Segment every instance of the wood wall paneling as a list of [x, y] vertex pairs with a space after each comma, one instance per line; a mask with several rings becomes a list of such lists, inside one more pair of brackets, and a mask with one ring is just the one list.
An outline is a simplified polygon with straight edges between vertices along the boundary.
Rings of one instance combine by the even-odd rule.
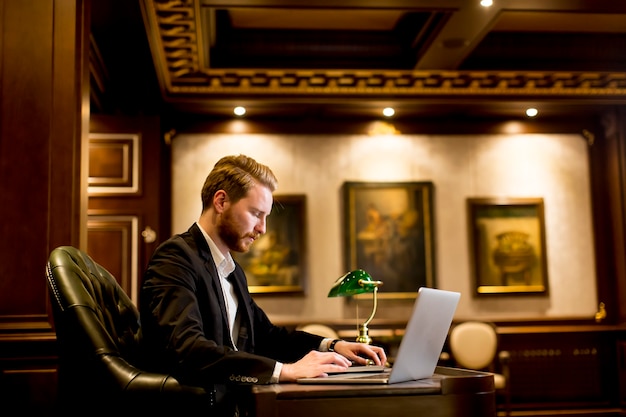
[[47, 415], [56, 392], [55, 337], [49, 317], [49, 303], [45, 277], [45, 264], [52, 249], [61, 245], [81, 245], [81, 226], [86, 222], [86, 178], [81, 170], [88, 117], [88, 87], [84, 82], [88, 69], [87, 57], [89, 12], [89, 3], [82, 0], [56, 1], [1, 1], [0, 24], [0, 154], [0, 236], [0, 254], [0, 395], [2, 399], [1, 414], [7, 410], [19, 410], [26, 415]]
[[622, 407], [626, 407], [626, 341], [620, 340], [617, 344], [617, 348], [618, 358], [617, 367], [619, 375], [619, 384], [620, 388], [619, 392], [620, 404]]
[[595, 247], [598, 300], [606, 305], [607, 321], [613, 323], [626, 323], [626, 243], [626, 225], [624, 221], [626, 214], [626, 137], [626, 110], [622, 108], [614, 108], [605, 113], [590, 148], [590, 158]]
[[138, 305], [138, 292], [147, 261], [161, 239], [168, 236], [162, 233], [161, 208], [165, 205], [163, 198], [169, 185], [162, 175], [162, 143], [158, 117], [129, 117], [94, 115], [90, 122], [88, 250], [89, 255], [113, 274], [133, 301]]
[[[79, 115], [82, 102], [82, 87], [80, 79], [81, 46], [84, 34], [81, 28], [84, 11], [81, 2], [62, 2], [13, 1], [3, 3], [4, 11], [2, 15], [2, 68], [0, 105], [0, 182], [2, 189], [0, 196], [0, 234], [5, 237], [0, 244], [1, 256], [14, 262], [0, 262], [0, 323], [31, 321], [41, 322], [42, 328], [48, 330], [46, 309], [47, 295], [42, 271], [50, 251], [60, 244], [79, 244], [81, 181], [80, 167], [82, 134]], [[57, 47], [68, 43], [76, 45], [76, 49]], [[57, 72], [63, 72], [63, 77], [56, 77]], [[64, 99], [57, 100], [57, 93]]]
[[108, 195], [125, 194], [141, 194], [140, 181], [140, 136], [136, 134], [103, 134], [91, 133], [89, 137], [89, 186], [88, 190], [89, 195], [102, 194]]
[[[5, 238], [0, 241], [0, 251], [4, 259], [14, 262], [0, 262], [0, 321], [7, 323], [24, 320], [26, 315], [31, 320], [43, 321], [45, 317], [45, 286], [41, 285], [48, 246], [44, 239], [49, 229], [49, 197], [51, 120], [53, 116], [52, 101], [52, 77], [51, 68], [54, 57], [52, 7], [48, 2], [43, 9], [32, 2], [19, 3], [7, 1], [1, 23], [3, 38], [0, 107], [0, 153], [3, 157], [0, 161], [0, 182], [2, 189], [0, 196], [0, 211], [2, 218], [0, 233]], [[31, 28], [21, 23], [30, 19], [30, 15], [37, 11], [41, 19]], [[15, 262], [24, 258], [28, 251], [30, 262]], [[24, 54], [27, 49], [36, 49], [32, 53]], [[39, 71], [32, 71], [31, 67], [37, 67]], [[39, 43], [38, 49], [30, 47]], [[15, 288], [21, 288], [17, 294]]]
[[[45, 332], [51, 332], [47, 314], [47, 295], [44, 276], [44, 267], [51, 249], [62, 244], [79, 244], [81, 132], [80, 119], [83, 89], [80, 79], [83, 39], [85, 10], [82, 2], [3, 1], [1, 41], [0, 116], [0, 181], [2, 189], [0, 196], [0, 234], [4, 237], [0, 242], [0, 252], [4, 261], [0, 263], [0, 335], [25, 327]], [[68, 42], [74, 47], [66, 49]]]
[[53, 337], [44, 339], [37, 339], [36, 344], [32, 340], [26, 341], [19, 341], [15, 340], [7, 343], [3, 342], [3, 357], [10, 357], [10, 359], [4, 359], [0, 364], [2, 371], [0, 378], [0, 400], [1, 398], [0, 414], [7, 415], [52, 416], [56, 405], [57, 385], [56, 341]]
[[615, 109], [615, 124], [611, 126], [611, 131], [606, 133], [611, 134], [614, 138], [616, 149], [611, 150], [616, 154], [618, 170], [610, 173], [612, 177], [611, 181], [612, 187], [610, 191], [612, 198], [612, 213], [611, 217], [612, 225], [615, 231], [612, 248], [615, 268], [615, 283], [611, 290], [616, 294], [618, 298], [614, 307], [619, 310], [619, 322], [622, 323], [626, 322], [626, 221], [626, 107], [620, 107]]
[[100, 215], [89, 215], [87, 224], [88, 234], [88, 246], [87, 251], [92, 258], [111, 273], [118, 281], [123, 289], [137, 305], [138, 299], [138, 263], [139, 235], [138, 226], [141, 220], [136, 216]]

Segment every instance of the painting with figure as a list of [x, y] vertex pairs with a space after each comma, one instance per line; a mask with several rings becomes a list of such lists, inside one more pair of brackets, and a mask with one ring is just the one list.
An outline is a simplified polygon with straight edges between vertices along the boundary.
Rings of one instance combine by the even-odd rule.
[[413, 297], [420, 286], [435, 287], [433, 196], [435, 186], [430, 182], [376, 183], [370, 182], [345, 182], [344, 187], [344, 196], [346, 269], [364, 269], [376, 280], [384, 281], [379, 293], [381, 298]]

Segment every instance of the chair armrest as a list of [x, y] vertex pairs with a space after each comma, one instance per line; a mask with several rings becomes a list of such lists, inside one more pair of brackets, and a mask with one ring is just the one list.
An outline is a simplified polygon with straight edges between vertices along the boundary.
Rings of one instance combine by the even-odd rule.
[[108, 370], [108, 375], [112, 376], [112, 382], [122, 398], [133, 399], [125, 404], [126, 407], [135, 406], [140, 410], [152, 410], [151, 413], [156, 412], [160, 415], [175, 415], [182, 407], [186, 410], [190, 411], [202, 409], [210, 410], [214, 404], [214, 398], [212, 392], [204, 387], [187, 385], [181, 383], [169, 374], [146, 372], [130, 364], [123, 358], [113, 355], [100, 355], [100, 361]]
[[438, 365], [441, 366], [451, 367], [453, 363], [452, 358], [449, 352], [444, 351], [439, 355]]
[[505, 379], [507, 385], [508, 387], [508, 383], [510, 376], [510, 372], [509, 365], [511, 360], [511, 356], [509, 351], [503, 350], [498, 353], [498, 359], [500, 364], [501, 370], [501, 372]]

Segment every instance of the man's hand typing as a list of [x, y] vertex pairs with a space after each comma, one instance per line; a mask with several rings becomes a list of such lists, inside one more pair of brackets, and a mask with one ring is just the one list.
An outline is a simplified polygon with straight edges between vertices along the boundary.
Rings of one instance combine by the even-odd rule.
[[279, 382], [295, 382], [298, 378], [326, 376], [328, 372], [340, 372], [347, 369], [351, 364], [350, 360], [339, 354], [334, 352], [327, 352], [311, 351], [297, 362], [289, 364], [284, 364], [279, 378]]

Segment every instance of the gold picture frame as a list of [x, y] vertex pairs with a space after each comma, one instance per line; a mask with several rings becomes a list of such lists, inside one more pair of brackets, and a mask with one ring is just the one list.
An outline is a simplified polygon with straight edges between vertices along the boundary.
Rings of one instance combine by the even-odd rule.
[[436, 287], [434, 215], [433, 205], [434, 197], [434, 186], [432, 182], [346, 182], [343, 186], [344, 199], [345, 263], [347, 270], [362, 269], [369, 273], [375, 280], [384, 281], [378, 294], [379, 298], [415, 298], [418, 289], [423, 286]]
[[476, 295], [505, 294], [548, 294], [547, 258], [545, 236], [544, 203], [542, 198], [468, 198], [467, 205], [471, 267]]
[[271, 213], [267, 218], [266, 233], [257, 239], [248, 253], [234, 253], [233, 257], [243, 268], [246, 274], [250, 293], [255, 294], [304, 294], [306, 285], [306, 230], [305, 226], [306, 212], [306, 197], [302, 195], [275, 195]]

